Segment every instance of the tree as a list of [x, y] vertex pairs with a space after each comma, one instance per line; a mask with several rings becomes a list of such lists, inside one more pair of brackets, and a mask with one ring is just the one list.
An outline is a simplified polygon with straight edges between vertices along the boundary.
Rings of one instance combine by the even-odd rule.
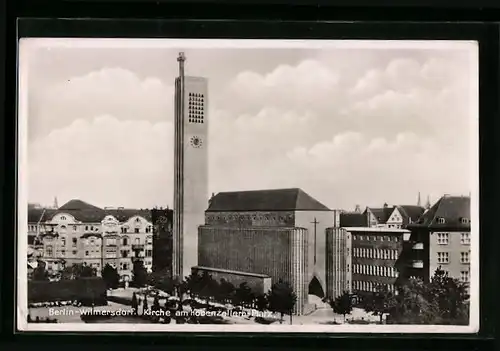
[[242, 282], [235, 291], [235, 297], [234, 295], [236, 305], [241, 305], [246, 306], [251, 303], [253, 302], [254, 297], [253, 293], [251, 289], [246, 282]]
[[84, 278], [85, 277], [93, 277], [97, 276], [97, 271], [96, 269], [81, 263], [76, 263], [69, 267], [65, 267], [62, 272], [61, 279], [67, 280]]
[[468, 284], [460, 281], [454, 278], [449, 277], [447, 273], [439, 267], [435, 272], [431, 281], [427, 284], [424, 292], [424, 296], [427, 300], [433, 306], [433, 310], [436, 311], [436, 318], [435, 322], [441, 324], [468, 324], [469, 314], [469, 303]]
[[292, 324], [292, 319], [293, 309], [295, 305], [297, 298], [294, 292], [292, 287], [286, 282], [279, 280], [277, 283], [273, 284], [269, 293], [268, 292], [269, 309], [274, 312], [280, 313], [280, 324], [282, 323], [284, 314], [290, 314], [290, 324]]
[[161, 308], [159, 302], [158, 295], [156, 295], [154, 299], [153, 304], [151, 309], [154, 315], [153, 317], [156, 322], [159, 318], [159, 313], [161, 310]]
[[345, 323], [345, 318], [347, 314], [351, 313], [352, 309], [353, 309], [352, 300], [350, 295], [348, 292], [344, 292], [343, 294], [339, 296], [335, 299], [330, 299], [329, 303], [331, 307], [335, 313], [343, 315], [344, 321]]
[[133, 282], [134, 286], [138, 287], [142, 287], [146, 285], [147, 283], [148, 278], [148, 274], [146, 269], [144, 266], [142, 261], [136, 260], [138, 261], [134, 261], [133, 266]]
[[208, 305], [210, 298], [217, 294], [216, 289], [218, 288], [218, 284], [212, 277], [208, 272], [204, 271], [198, 281], [197, 288], [199, 297], [205, 299]]
[[257, 309], [261, 311], [265, 311], [268, 307], [268, 302], [267, 295], [265, 294], [260, 294], [259, 296], [258, 294], [255, 300]]
[[119, 285], [120, 277], [116, 268], [112, 267], [110, 264], [106, 264], [104, 268], [102, 269], [101, 274], [102, 278], [105, 282], [108, 289], [116, 289]]
[[409, 279], [401, 288], [398, 295], [395, 299], [395, 303], [390, 312], [391, 322], [399, 324], [468, 324], [469, 320], [469, 296], [467, 292], [467, 284], [448, 276], [446, 272], [439, 268], [435, 272], [430, 282], [426, 283], [419, 279]]
[[143, 305], [143, 315], [145, 315], [145, 312], [146, 314], [149, 308], [147, 299], [147, 295], [144, 296]]
[[48, 281], [48, 273], [46, 269], [46, 263], [40, 260], [38, 261], [37, 262], [37, 266], [33, 271], [32, 275], [32, 279], [38, 281]]
[[377, 291], [370, 295], [368, 295], [363, 299], [362, 306], [365, 310], [367, 312], [380, 317], [380, 323], [382, 323], [384, 314], [390, 313], [391, 309], [394, 305], [394, 296], [388, 289], [384, 288], [377, 289]]
[[174, 280], [170, 276], [169, 270], [165, 269], [165, 270], [154, 272], [148, 275], [148, 284], [154, 287], [171, 295], [174, 293], [175, 287]]
[[236, 290], [233, 284], [224, 279], [221, 279], [219, 287], [219, 301], [222, 302], [226, 303], [233, 300], [235, 294], [235, 290]]
[[134, 315], [137, 315], [138, 313], [138, 305], [137, 296], [135, 292], [134, 292], [132, 296], [131, 306], [133, 310]]
[[192, 273], [185, 279], [187, 291], [188, 291], [190, 295], [194, 297], [198, 297], [201, 290], [202, 284], [202, 276], [197, 272], [193, 273]]

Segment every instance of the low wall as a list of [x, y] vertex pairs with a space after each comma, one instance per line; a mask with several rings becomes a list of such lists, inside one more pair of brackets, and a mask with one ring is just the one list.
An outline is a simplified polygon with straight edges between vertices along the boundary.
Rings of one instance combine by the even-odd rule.
[[223, 279], [231, 283], [237, 288], [241, 284], [245, 282], [251, 289], [254, 294], [258, 295], [267, 293], [271, 288], [272, 281], [270, 277], [266, 275], [235, 271], [205, 267], [198, 266], [192, 268], [193, 273], [199, 272], [201, 274], [206, 271], [213, 279], [219, 281]]
[[28, 281], [28, 303], [67, 301], [79, 301], [86, 304], [105, 305], [107, 304], [107, 292], [105, 282], [100, 278], [79, 278], [81, 279], [67, 280], [63, 280], [54, 282], [46, 281]]

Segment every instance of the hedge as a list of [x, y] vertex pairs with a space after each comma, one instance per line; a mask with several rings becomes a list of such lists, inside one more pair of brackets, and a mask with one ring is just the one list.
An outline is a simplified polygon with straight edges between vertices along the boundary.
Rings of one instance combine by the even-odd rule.
[[85, 305], [92, 305], [92, 303], [96, 306], [103, 305], [107, 305], [107, 292], [105, 283], [102, 278], [96, 277], [92, 277], [90, 278], [83, 278], [71, 280], [61, 280], [56, 282], [42, 281], [28, 281], [28, 303], [30, 303], [64, 301], [78, 301]]

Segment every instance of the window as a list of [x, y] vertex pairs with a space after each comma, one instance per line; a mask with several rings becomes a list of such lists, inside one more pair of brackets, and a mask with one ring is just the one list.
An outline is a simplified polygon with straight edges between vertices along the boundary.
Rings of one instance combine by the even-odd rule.
[[54, 256], [53, 255], [53, 250], [52, 246], [46, 246], [46, 253], [48, 257]]
[[139, 245], [140, 243], [140, 239], [139, 238], [135, 238], [134, 242], [135, 240], [135, 245]]
[[77, 244], [77, 238], [72, 238], [72, 246], [76, 246]]
[[461, 225], [462, 224], [468, 224], [469, 222], [468, 218], [460, 218]]
[[128, 251], [126, 250], [122, 250], [121, 253], [122, 258], [127, 258], [128, 256]]
[[461, 252], [460, 255], [460, 262], [463, 263], [470, 263], [470, 253], [468, 252]]
[[449, 263], [449, 253], [447, 252], [439, 252], [437, 253], [438, 257], [437, 259], [438, 263]]
[[75, 225], [73, 225], [73, 231], [77, 231], [77, 226]]
[[128, 238], [123, 238], [122, 243], [125, 247], [126, 246], [128, 245]]
[[150, 237], [149, 235], [146, 239], [146, 244], [152, 244], [153, 242], [151, 235]]
[[85, 226], [85, 230], [88, 231], [89, 227], [90, 226]]
[[90, 244], [95, 244], [95, 238], [91, 238], [90, 240]]
[[137, 217], [135, 220], [135, 222], [139, 223], [140, 221], [141, 220]]
[[460, 274], [460, 280], [463, 282], [469, 282], [469, 271], [461, 271]]
[[85, 256], [89, 256], [89, 251], [85, 251]]
[[[152, 250], [146, 250], [146, 257], [152, 257]], [[347, 265], [347, 273], [349, 270], [349, 265]]]
[[62, 237], [61, 240], [61, 246], [64, 246], [62, 247], [66, 246], [66, 238]]
[[116, 238], [107, 238], [106, 240], [106, 244], [109, 245], [116, 245]]
[[139, 228], [135, 228], [134, 231], [135, 233], [139, 233]]
[[65, 250], [61, 250], [61, 256], [65, 256], [66, 255], [66, 251]]
[[60, 219], [62, 220], [66, 220], [66, 217], [65, 216], [61, 216]]
[[438, 219], [437, 217], [437, 223], [440, 224], [445, 224], [445, 219], [443, 217], [439, 217]]
[[440, 245], [448, 245], [449, 243], [449, 233], [437, 233], [437, 243]]
[[461, 244], [466, 245], [470, 245], [470, 233], [461, 233]]

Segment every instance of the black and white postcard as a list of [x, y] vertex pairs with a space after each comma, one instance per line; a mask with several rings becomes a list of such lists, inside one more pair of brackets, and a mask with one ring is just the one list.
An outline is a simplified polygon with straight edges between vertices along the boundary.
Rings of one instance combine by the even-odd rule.
[[28, 331], [168, 331], [340, 333], [477, 333], [479, 321], [478, 43], [461, 41], [331, 41], [29, 38], [19, 40], [18, 166], [18, 262], [17, 309], [18, 329]]

